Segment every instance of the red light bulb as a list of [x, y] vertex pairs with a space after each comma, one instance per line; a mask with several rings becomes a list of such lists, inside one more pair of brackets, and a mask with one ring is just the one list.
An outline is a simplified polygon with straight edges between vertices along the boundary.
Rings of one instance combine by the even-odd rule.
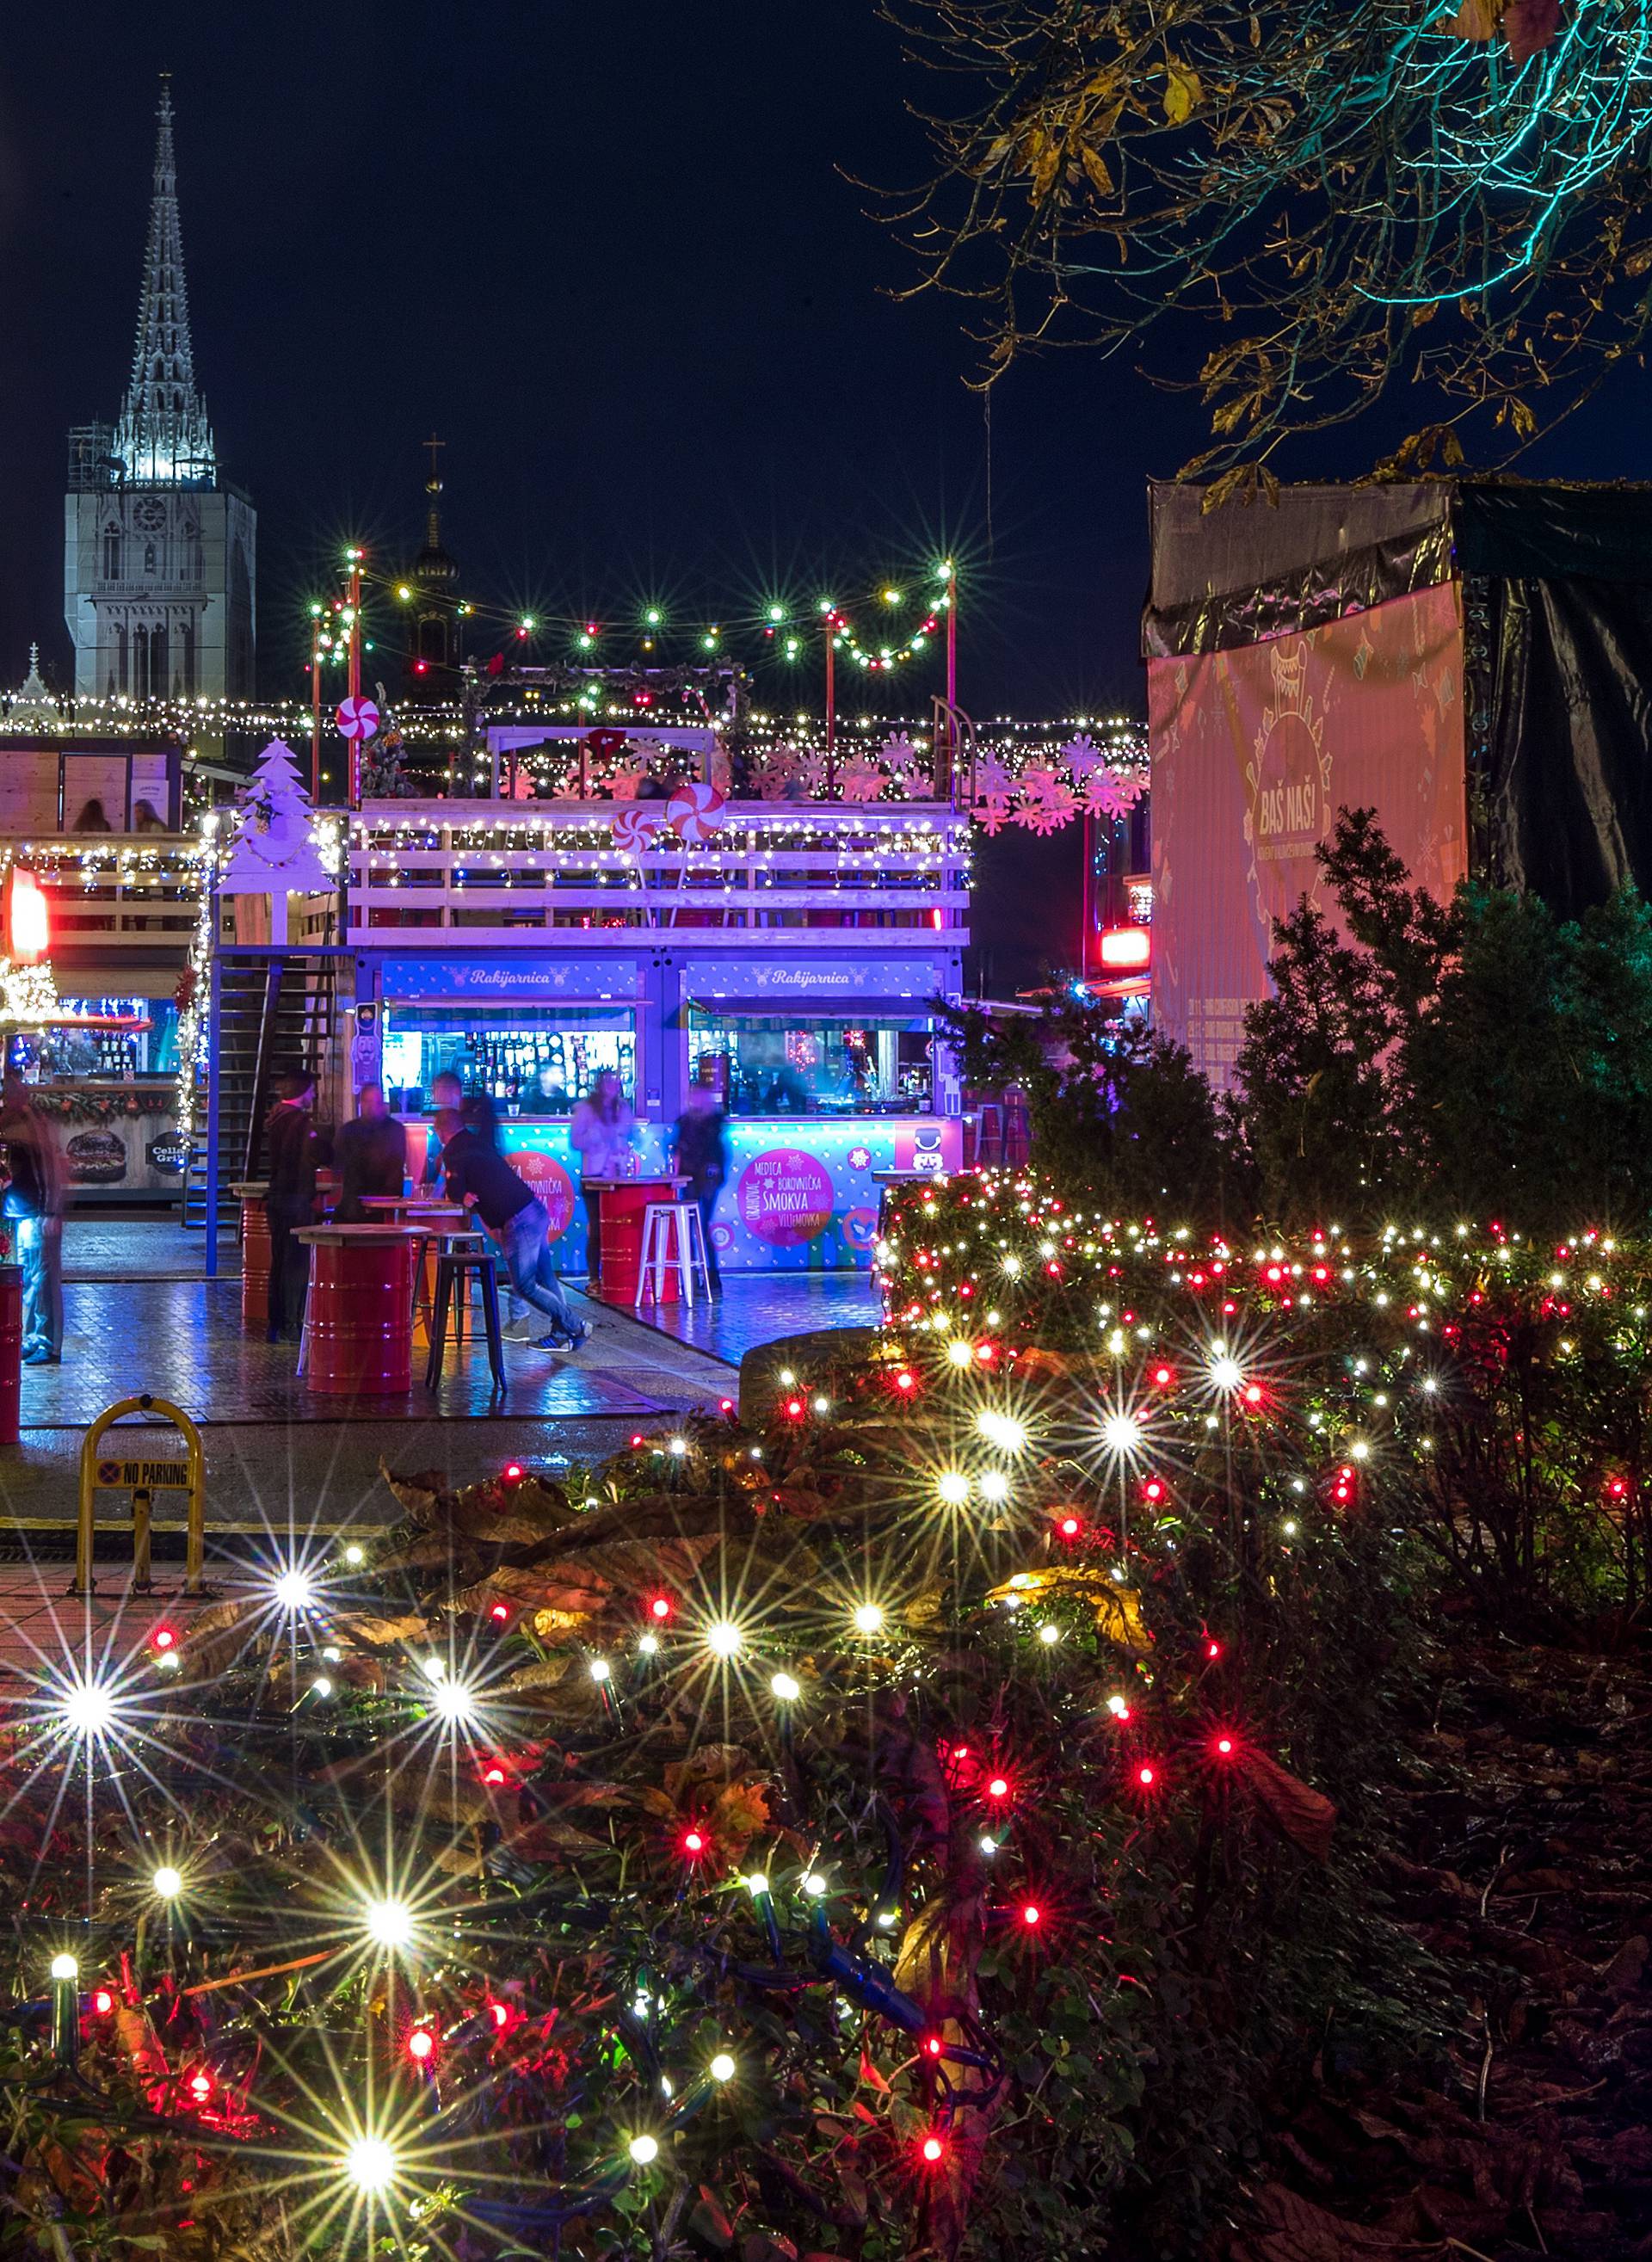
[[177, 1636], [176, 1631], [168, 1625], [162, 1624], [155, 1629], [151, 1638], [151, 1645], [157, 1651], [165, 1652], [177, 1646]]
[[895, 1379], [895, 1386], [901, 1392], [909, 1393], [916, 1387], [916, 1377], [910, 1370], [903, 1369], [897, 1372]]
[[932, 2166], [939, 2164], [945, 2156], [945, 2143], [938, 2135], [931, 2134], [923, 2139], [920, 2148], [921, 2157], [925, 2163]]
[[197, 2102], [203, 2102], [211, 2095], [213, 2086], [213, 2076], [203, 2069], [190, 2077], [189, 2088]]
[[719, 1401], [719, 1410], [726, 1417], [732, 1417], [736, 1410], [735, 1401], [725, 1398]]
[[1245, 1403], [1253, 1406], [1259, 1405], [1263, 1400], [1263, 1389], [1259, 1384], [1253, 1382], [1245, 1386], [1243, 1394]]
[[633, 1433], [629, 1440], [630, 1447], [633, 1450], [641, 1449], [646, 1444], [646, 1437], [640, 1433]]
[[1163, 1480], [1155, 1477], [1147, 1480], [1142, 1488], [1144, 1499], [1151, 1502], [1158, 1502], [1165, 1497], [1165, 1488]]
[[1166, 1365], [1160, 1365], [1154, 1370], [1152, 1379], [1156, 1387], [1162, 1388], [1169, 1387], [1174, 1380], [1173, 1370]]
[[942, 2037], [938, 2035], [928, 2035], [923, 2038], [920, 2046], [923, 2054], [933, 2059], [939, 2059], [943, 2053], [944, 2044]]
[[1073, 1516], [1067, 1516], [1061, 1519], [1058, 1527], [1061, 1535], [1069, 1540], [1078, 1538], [1082, 1529], [1080, 1519]]
[[1021, 1919], [1023, 1926], [1028, 1928], [1036, 1928], [1042, 1921], [1042, 1912], [1038, 1905], [1030, 1903], [1024, 1905], [1021, 1912]]
[[502, 1624], [508, 1622], [509, 1614], [508, 1606], [502, 1601], [493, 1604], [490, 1612], [490, 1617], [494, 1622]]
[[496, 2001], [489, 2005], [489, 2013], [495, 2029], [502, 2032], [509, 2023], [510, 2014], [507, 2005]]
[[1214, 1748], [1218, 1755], [1223, 1757], [1231, 1756], [1235, 1749], [1234, 1740], [1230, 1735], [1220, 1735], [1215, 1740]]
[[1157, 1781], [1157, 1771], [1151, 1764], [1143, 1762], [1136, 1769], [1136, 1779], [1139, 1786], [1145, 1790], [1152, 1788]]
[[804, 1410], [803, 1401], [799, 1399], [794, 1398], [786, 1401], [785, 1411], [790, 1417], [795, 1419], [801, 1418]]
[[526, 1473], [523, 1465], [515, 1461], [507, 1464], [501, 1473], [501, 1481], [512, 1485], [521, 1482]]
[[100, 2016], [108, 2016], [114, 2008], [114, 1998], [111, 1991], [105, 1988], [98, 1988], [92, 1996], [92, 2008], [95, 2013]]
[[1220, 1642], [1214, 1639], [1208, 1639], [1204, 1645], [1204, 1654], [1208, 1661], [1214, 1661], [1219, 1658], [1222, 1653]]
[[649, 1608], [652, 1617], [658, 1622], [663, 1622], [672, 1615], [672, 1604], [668, 1597], [656, 1595], [650, 1602]]
[[697, 1828], [690, 1827], [682, 1833], [681, 1843], [683, 1853], [691, 1859], [697, 1858], [706, 1851], [707, 1841], [703, 1833]]
[[502, 1785], [507, 1780], [504, 1769], [496, 1763], [488, 1767], [484, 1772], [483, 1780], [488, 1785]]
[[1008, 1780], [1001, 1776], [995, 1776], [987, 1782], [985, 1788], [987, 1796], [995, 1800], [1001, 1800], [1008, 1797], [1010, 1787]]

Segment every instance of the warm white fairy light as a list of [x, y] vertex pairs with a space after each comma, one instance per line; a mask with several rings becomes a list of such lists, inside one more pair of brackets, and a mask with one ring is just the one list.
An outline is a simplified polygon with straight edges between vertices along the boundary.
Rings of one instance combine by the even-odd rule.
[[883, 1607], [875, 1602], [868, 1601], [857, 1605], [853, 1613], [853, 1624], [856, 1632], [864, 1636], [874, 1635], [880, 1632], [884, 1625], [885, 1615]]
[[1141, 1450], [1143, 1436], [1142, 1423], [1129, 1413], [1115, 1411], [1104, 1419], [1101, 1429], [1102, 1441], [1109, 1452], [1121, 1459], [1131, 1459]]
[[412, 1913], [405, 1903], [398, 1899], [389, 1898], [368, 1901], [364, 1913], [364, 1925], [369, 1937], [378, 1947], [391, 1950], [404, 1949], [411, 1944], [415, 1928]]
[[180, 1871], [172, 1865], [163, 1865], [155, 1869], [150, 1881], [153, 1891], [162, 1899], [172, 1899], [181, 1893], [184, 1881]]
[[116, 1722], [119, 1704], [114, 1689], [105, 1680], [95, 1678], [84, 1681], [76, 1679], [57, 1698], [57, 1709], [62, 1722], [72, 1733], [88, 1740], [104, 1737]]
[[941, 1473], [936, 1480], [936, 1494], [943, 1505], [958, 1506], [967, 1502], [970, 1490], [969, 1480], [959, 1472], [949, 1471]]
[[1016, 1418], [994, 1409], [983, 1409], [976, 1417], [976, 1429], [982, 1437], [999, 1450], [1007, 1453], [1021, 1453], [1028, 1444], [1028, 1434], [1025, 1425]]
[[299, 1614], [310, 1609], [316, 1596], [314, 1579], [300, 1567], [294, 1565], [284, 1568], [273, 1580], [274, 1598], [283, 1610], [292, 1614]]
[[788, 1703], [795, 1701], [802, 1695], [801, 1682], [790, 1672], [779, 1671], [771, 1675], [769, 1685], [772, 1693], [779, 1701]]
[[448, 1677], [432, 1685], [427, 1700], [436, 1716], [448, 1725], [459, 1726], [472, 1725], [477, 1718], [480, 1708], [478, 1692], [465, 1682]]
[[657, 2139], [650, 2134], [642, 2133], [631, 2137], [627, 2148], [630, 2158], [638, 2165], [648, 2165], [657, 2158], [660, 2148]]
[[364, 2136], [353, 2140], [345, 2155], [343, 2165], [349, 2180], [359, 2192], [376, 2197], [389, 2189], [396, 2179], [398, 2165], [393, 2147], [384, 2139], [374, 2136]]
[[731, 1620], [723, 1619], [713, 1622], [705, 1631], [705, 1642], [713, 1655], [722, 1660], [731, 1660], [739, 1653], [744, 1646], [744, 1636], [740, 1628]]

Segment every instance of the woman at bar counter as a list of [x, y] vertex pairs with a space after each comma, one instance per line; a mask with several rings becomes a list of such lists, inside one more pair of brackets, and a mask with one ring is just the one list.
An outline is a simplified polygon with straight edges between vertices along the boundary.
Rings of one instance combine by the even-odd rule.
[[[626, 1176], [631, 1168], [636, 1134], [634, 1113], [625, 1099], [619, 1075], [611, 1069], [598, 1072], [590, 1092], [575, 1106], [570, 1123], [569, 1145], [579, 1155], [581, 1179]], [[601, 1275], [600, 1192], [582, 1190], [588, 1230], [588, 1275], [594, 1284]]]

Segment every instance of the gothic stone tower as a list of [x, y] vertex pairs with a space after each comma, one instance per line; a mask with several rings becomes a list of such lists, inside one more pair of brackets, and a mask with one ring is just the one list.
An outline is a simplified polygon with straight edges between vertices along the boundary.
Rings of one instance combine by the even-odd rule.
[[65, 617], [76, 649], [76, 691], [83, 696], [162, 699], [250, 697], [254, 690], [256, 515], [248, 497], [220, 478], [211, 428], [196, 387], [179, 225], [170, 80], [162, 77], [152, 199], [132, 378], [118, 423], [78, 427], [70, 432], [65, 551]]

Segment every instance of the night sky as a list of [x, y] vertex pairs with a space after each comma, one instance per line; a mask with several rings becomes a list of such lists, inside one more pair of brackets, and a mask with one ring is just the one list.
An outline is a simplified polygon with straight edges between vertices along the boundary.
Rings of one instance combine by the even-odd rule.
[[[911, 272], [848, 174], [902, 188], [924, 169], [923, 140], [903, 103], [934, 92], [867, 0], [572, 5], [563, 0], [382, 1], [249, 11], [85, 0], [77, 8], [13, 11], [0, 68], [0, 227], [6, 265], [0, 463], [0, 681], [18, 681], [33, 636], [61, 679], [69, 652], [61, 618], [61, 501], [67, 427], [116, 413], [129, 369], [152, 162], [157, 71], [173, 70], [180, 191], [198, 373], [227, 468], [259, 508], [259, 659], [263, 689], [302, 695], [306, 602], [350, 537], [391, 565], [421, 539], [425, 434], [444, 436], [444, 539], [484, 605], [624, 620], [653, 599], [682, 616], [728, 619], [770, 595], [853, 598], [951, 548], [963, 565], [960, 698], [978, 717], [1143, 710], [1136, 623], [1145, 576], [1143, 479], [1172, 471], [1201, 442], [1196, 410], [1119, 362], [1058, 354], [1014, 372], [992, 397], [991, 451], [957, 303], [884, 296]], [[1652, 476], [1652, 431], [1638, 374], [1530, 467], [1596, 475]], [[1359, 471], [1387, 440], [1378, 430], [1336, 436], [1286, 471]], [[795, 703], [819, 705], [819, 675], [807, 674]]]

